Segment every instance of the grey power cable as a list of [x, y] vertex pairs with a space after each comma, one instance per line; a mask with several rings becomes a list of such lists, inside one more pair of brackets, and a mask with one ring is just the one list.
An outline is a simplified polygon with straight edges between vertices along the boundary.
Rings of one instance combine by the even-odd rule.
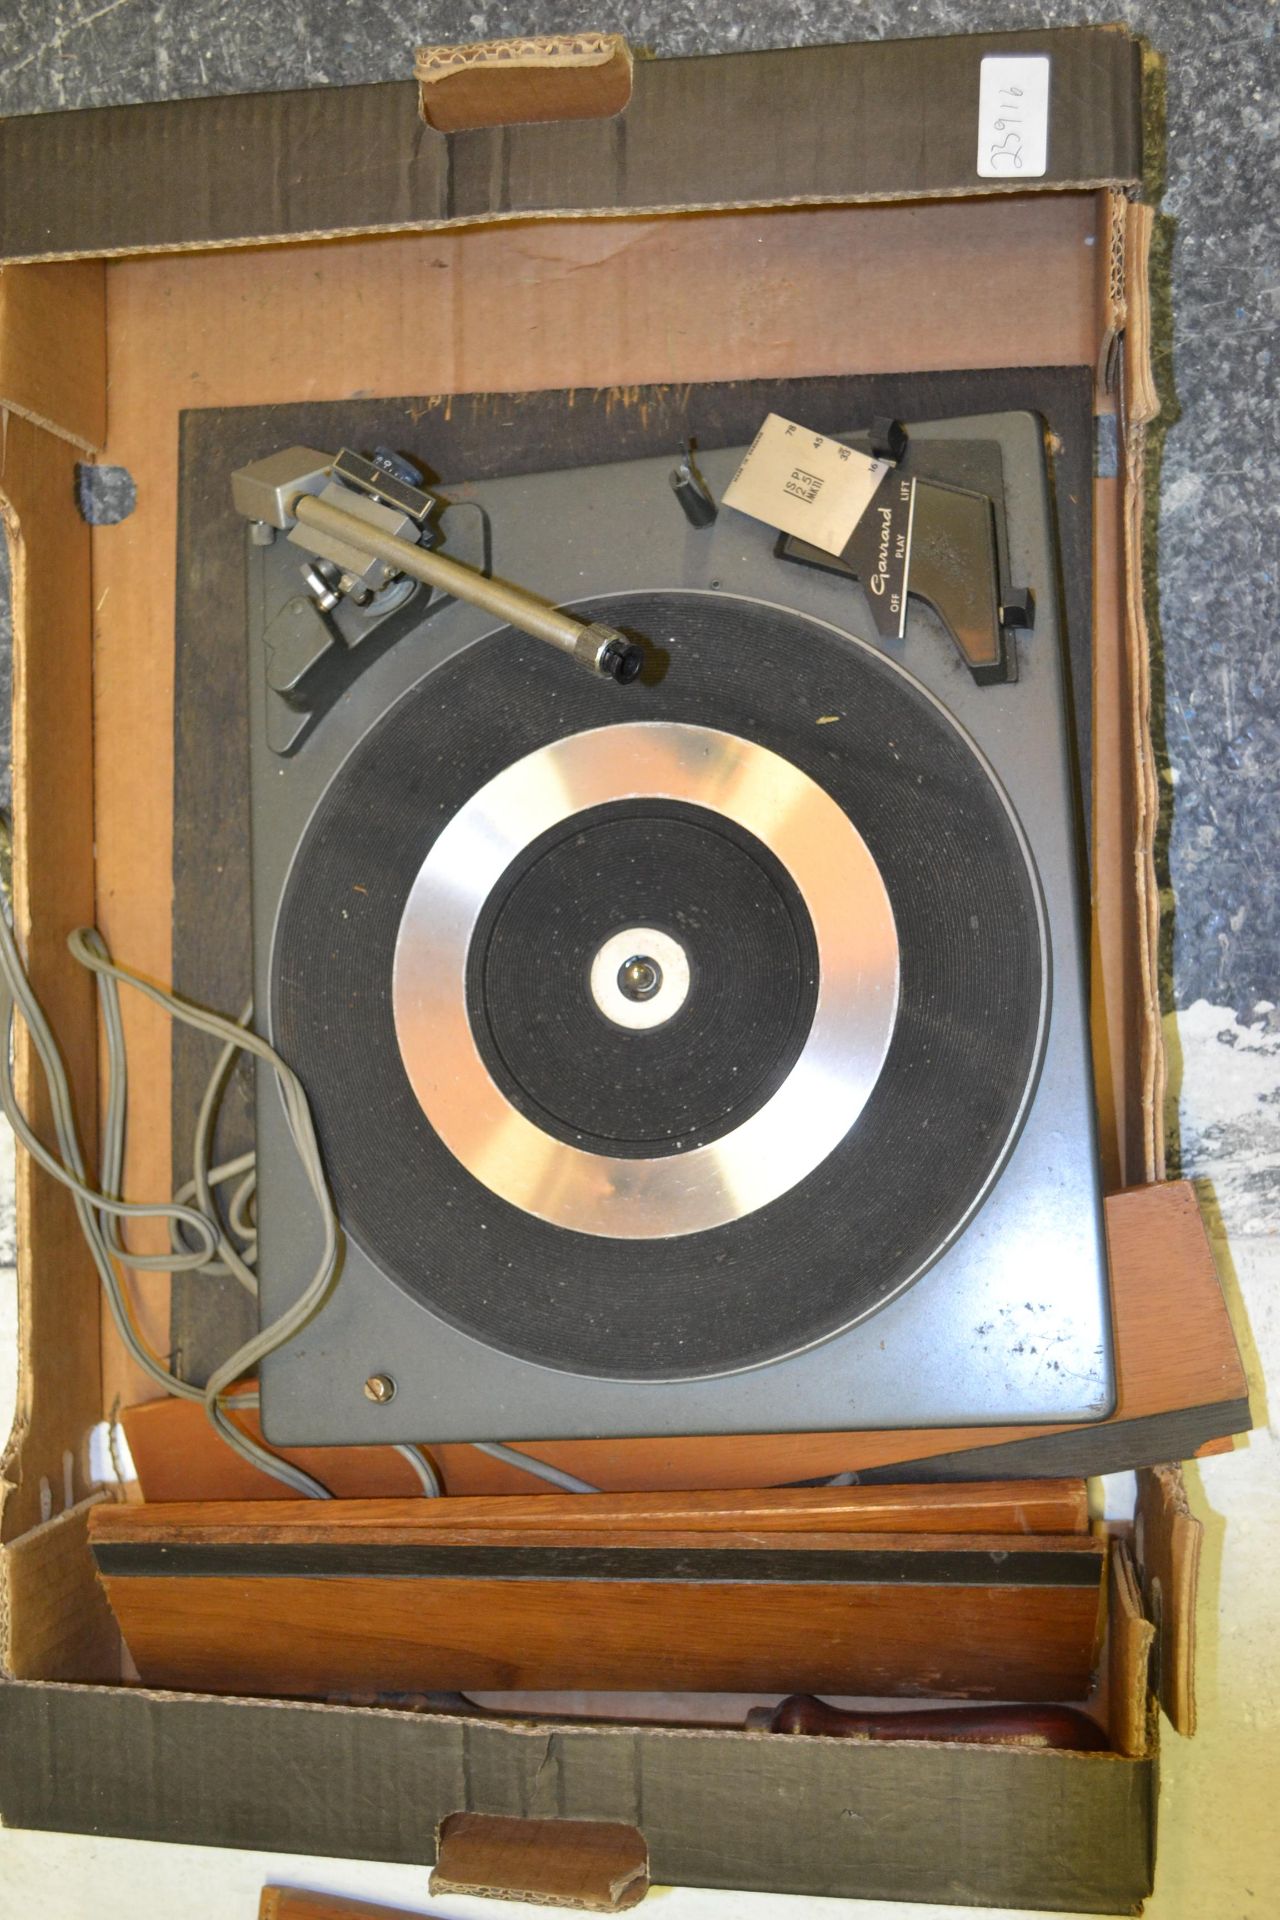
[[601, 1491], [598, 1487], [546, 1462], [527, 1455], [519, 1450], [498, 1442], [471, 1442], [474, 1449], [494, 1459], [521, 1469], [565, 1491], [576, 1493], [592, 1493]]
[[[218, 1216], [211, 1188], [215, 1183], [210, 1168], [214, 1125], [223, 1094], [242, 1052], [239, 1044], [228, 1042], [220, 1054], [202, 1100], [197, 1119], [193, 1147], [193, 1181], [197, 1206], [216, 1220]], [[257, 1279], [250, 1263], [250, 1252], [240, 1253], [225, 1236], [219, 1247], [221, 1263], [253, 1297], [257, 1298]], [[251, 1023], [253, 1010], [251, 1001], [242, 1010], [237, 1024], [246, 1030]], [[248, 1166], [256, 1168], [256, 1157], [252, 1157]], [[240, 1165], [239, 1158], [229, 1164], [234, 1168]]]
[[[251, 1151], [210, 1170], [208, 1164], [217, 1109], [240, 1050], [229, 1043], [218, 1057], [202, 1098], [195, 1134], [193, 1178], [175, 1193], [175, 1202], [197, 1197], [203, 1212], [218, 1218], [211, 1188], [242, 1175], [228, 1210], [228, 1223], [246, 1243], [245, 1251], [228, 1262], [226, 1243], [220, 1243], [221, 1258], [207, 1262], [198, 1270], [210, 1275], [232, 1273], [256, 1296], [257, 1280], [249, 1265], [257, 1235], [242, 1210], [256, 1188], [255, 1156]], [[600, 1491], [597, 1487], [559, 1468], [500, 1443], [475, 1442], [474, 1448], [563, 1490], [576, 1493]], [[414, 1470], [429, 1496], [438, 1497], [442, 1491], [436, 1472], [418, 1447], [405, 1443], [394, 1448]], [[258, 1405], [257, 1393], [236, 1396], [228, 1405]], [[238, 1024], [245, 1029], [252, 1016], [252, 1001], [243, 1009]], [[171, 1234], [175, 1248], [184, 1249], [176, 1220]]]
[[255, 1219], [250, 1219], [247, 1210], [251, 1202], [256, 1203], [256, 1156], [251, 1150], [223, 1168], [210, 1171], [210, 1184], [219, 1184], [221, 1180], [231, 1178], [233, 1168], [241, 1168], [244, 1174], [231, 1198], [228, 1208], [228, 1220], [232, 1230], [244, 1243], [243, 1259], [250, 1263], [256, 1256], [257, 1229]]
[[[322, 1220], [323, 1244], [315, 1272], [295, 1302], [278, 1319], [252, 1337], [211, 1374], [202, 1392], [196, 1389], [215, 1428], [225, 1441], [285, 1484], [314, 1497], [330, 1497], [319, 1481], [266, 1450], [236, 1427], [222, 1404], [223, 1395], [246, 1375], [254, 1372], [263, 1357], [296, 1336], [322, 1306], [336, 1279], [340, 1263], [341, 1239], [335, 1210], [328, 1192], [308, 1102], [297, 1076], [263, 1039], [247, 1029], [156, 987], [113, 963], [95, 929], [78, 929], [67, 938], [71, 955], [96, 976], [105, 1029], [110, 1037], [114, 1017], [118, 1022], [118, 988], [121, 981], [162, 1007], [171, 1016], [235, 1049], [248, 1051], [269, 1063], [276, 1078], [291, 1135]], [[117, 1132], [104, 1147], [104, 1162], [114, 1174], [123, 1159], [123, 1137]], [[221, 1258], [230, 1250], [224, 1235], [215, 1232], [214, 1243]]]
[[[295, 1492], [318, 1498], [332, 1497], [319, 1481], [254, 1440], [230, 1419], [230, 1409], [257, 1403], [257, 1392], [236, 1387], [268, 1354], [297, 1334], [325, 1302], [340, 1267], [341, 1238], [304, 1089], [291, 1068], [242, 1020], [236, 1023], [194, 1005], [116, 966], [95, 929], [79, 929], [67, 939], [72, 956], [95, 976], [108, 1055], [99, 1185], [90, 1183], [76, 1123], [70, 1079], [51, 1029], [27, 977], [6, 912], [0, 908], [0, 1105], [25, 1150], [70, 1192], [120, 1339], [142, 1370], [171, 1395], [202, 1403], [219, 1436], [244, 1459]], [[234, 1232], [248, 1225], [243, 1211], [254, 1191], [254, 1157], [248, 1153], [211, 1170], [206, 1159], [218, 1102], [235, 1060], [243, 1050], [264, 1060], [276, 1075], [291, 1132], [324, 1224], [324, 1246], [313, 1277], [291, 1308], [230, 1356], [201, 1389], [172, 1372], [144, 1341], [117, 1266], [147, 1271], [230, 1273], [256, 1293], [256, 1279], [248, 1262], [252, 1241], [239, 1253], [223, 1232], [212, 1189], [230, 1179], [240, 1179], [230, 1210]], [[117, 988], [121, 981], [145, 995], [177, 1020], [224, 1042], [201, 1105], [193, 1177], [170, 1202], [131, 1202], [120, 1198], [127, 1102], [127, 1061]], [[18, 1101], [12, 1080], [11, 1051], [15, 1018], [20, 1015], [28, 1029], [46, 1081], [59, 1152], [56, 1156], [40, 1141]], [[591, 1492], [597, 1487], [500, 1443], [476, 1443], [481, 1451], [568, 1491]], [[143, 1255], [124, 1246], [119, 1222], [158, 1218], [168, 1221], [174, 1248], [167, 1254]], [[412, 1467], [429, 1497], [442, 1492], [435, 1471], [419, 1448], [405, 1444], [394, 1448]], [[185, 1228], [199, 1244], [178, 1237]]]
[[[243, 1274], [238, 1271], [234, 1275], [253, 1297], [257, 1296], [256, 1276], [252, 1270], [256, 1255], [256, 1228], [244, 1220], [243, 1205], [246, 1196], [251, 1196], [256, 1183], [255, 1154], [249, 1151], [222, 1165], [207, 1169], [204, 1174], [205, 1185], [212, 1190], [238, 1178], [239, 1182], [227, 1207], [227, 1222], [242, 1244], [238, 1251]], [[198, 1270], [205, 1276], [231, 1275], [232, 1270], [225, 1261], [215, 1258], [203, 1262]], [[176, 1204], [188, 1204], [197, 1197], [196, 1180], [190, 1179], [177, 1189], [173, 1197]], [[171, 1223], [171, 1244], [175, 1252], [186, 1253], [187, 1245], [182, 1239], [178, 1222], [174, 1219]], [[217, 1218], [211, 1195], [210, 1206], [211, 1216]]]
[[[199, 1106], [194, 1135], [192, 1180], [179, 1189], [175, 1199], [193, 1198], [200, 1212], [216, 1223], [220, 1215], [211, 1189], [227, 1179], [251, 1172], [255, 1163], [253, 1154], [243, 1155], [221, 1167], [210, 1169], [212, 1138], [216, 1117], [225, 1089], [243, 1048], [238, 1041], [228, 1041], [219, 1053]], [[202, 1271], [209, 1275], [232, 1275], [254, 1299], [258, 1290], [250, 1259], [256, 1250], [253, 1235], [248, 1236], [245, 1252], [236, 1249], [224, 1233], [218, 1240], [217, 1259], [206, 1264]], [[242, 1010], [236, 1026], [248, 1031], [253, 1009], [251, 1000]], [[180, 1231], [175, 1221], [171, 1236], [174, 1245], [181, 1246]]]
[[[99, 1187], [90, 1184], [76, 1122], [69, 1077], [48, 1022], [26, 976], [6, 912], [0, 912], [0, 1103], [25, 1150], [71, 1193], [81, 1227], [102, 1282], [112, 1319], [122, 1342], [144, 1372], [168, 1393], [203, 1404], [218, 1432], [242, 1457], [295, 1492], [312, 1497], [328, 1497], [327, 1490], [311, 1476], [268, 1451], [230, 1422], [220, 1403], [222, 1394], [270, 1349], [293, 1335], [326, 1298], [337, 1266], [337, 1226], [324, 1184], [305, 1100], [295, 1075], [255, 1036], [244, 1036], [264, 1051], [278, 1071], [294, 1136], [326, 1221], [324, 1253], [313, 1279], [291, 1311], [239, 1350], [202, 1388], [181, 1379], [154, 1353], [141, 1335], [117, 1265], [144, 1268], [196, 1269], [216, 1252], [219, 1236], [214, 1226], [196, 1210], [181, 1204], [127, 1202], [117, 1198], [124, 1148], [123, 1033], [116, 982], [123, 978], [179, 1018], [226, 1040], [233, 1027], [115, 968], [93, 929], [70, 936], [72, 954], [96, 974], [109, 1053]], [[14, 1091], [10, 1058], [14, 1020], [20, 1014], [28, 1027], [47, 1085], [60, 1158], [53, 1156], [34, 1132]], [[183, 1255], [139, 1256], [123, 1248], [114, 1221], [141, 1218], [179, 1219], [198, 1239], [202, 1248]]]
[[394, 1445], [394, 1451], [404, 1458], [413, 1469], [422, 1484], [423, 1490], [427, 1497], [436, 1498], [442, 1497], [443, 1490], [433, 1466], [422, 1450], [411, 1444], [404, 1443]]
[[[249, 1007], [237, 1025], [153, 986], [112, 963], [99, 936], [92, 930], [80, 930], [69, 937], [70, 952], [103, 981], [124, 980], [190, 1025], [227, 1041], [204, 1093], [198, 1122], [195, 1181], [202, 1201], [208, 1190], [208, 1177], [202, 1177], [217, 1099], [240, 1050], [252, 1052], [272, 1064], [289, 1109], [290, 1094], [296, 1100], [302, 1127], [297, 1131], [290, 1111], [290, 1128], [308, 1178], [324, 1211], [326, 1234], [340, 1230], [329, 1198], [308, 1103], [300, 1082], [271, 1047], [248, 1027]], [[274, 1349], [295, 1335], [323, 1302], [324, 1293], [295, 1321], [316, 1284], [314, 1280], [291, 1310], [247, 1344], [212, 1376], [206, 1390], [206, 1403], [215, 1426], [228, 1438], [228, 1426], [219, 1403], [219, 1394]], [[593, 1484], [500, 1443], [475, 1442], [477, 1449], [566, 1491], [588, 1493], [600, 1490]], [[409, 1459], [428, 1489], [440, 1490], [433, 1470], [416, 1448], [399, 1446], [396, 1450]], [[256, 1279], [222, 1237], [218, 1244], [219, 1256], [239, 1278], [243, 1273], [256, 1292]]]
[[[434, 1498], [443, 1497], [443, 1490], [434, 1468], [422, 1449], [409, 1443], [393, 1443], [391, 1450], [400, 1455], [411, 1466], [427, 1497]], [[222, 1396], [224, 1407], [236, 1410], [247, 1408], [258, 1409], [261, 1395], [256, 1387], [247, 1387]]]

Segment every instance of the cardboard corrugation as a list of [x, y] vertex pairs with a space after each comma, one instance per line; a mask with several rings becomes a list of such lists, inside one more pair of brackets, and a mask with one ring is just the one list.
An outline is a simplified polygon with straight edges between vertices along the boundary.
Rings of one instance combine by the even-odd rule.
[[1121, 609], [1121, 645], [1095, 653], [1094, 741], [1095, 745], [1093, 909], [1094, 923], [1093, 1029], [1101, 1110], [1104, 1166], [1108, 1181], [1123, 1184], [1164, 1178], [1162, 1091], [1165, 1071], [1157, 963], [1159, 900], [1153, 857], [1159, 806], [1150, 733], [1150, 641], [1145, 618], [1142, 546], [1146, 431], [1158, 408], [1151, 374], [1146, 243], [1151, 213], [1119, 189], [1109, 195], [1106, 250], [1100, 262], [1099, 412], [1110, 416], [1119, 462], [1095, 481], [1095, 607]]
[[1129, 1543], [1121, 1539], [1111, 1542], [1108, 1629], [1108, 1721], [1112, 1743], [1116, 1751], [1135, 1758], [1152, 1752], [1154, 1745], [1150, 1664], [1155, 1628], [1143, 1613], [1141, 1593]]
[[1155, 862], [1155, 840], [1159, 819], [1159, 792], [1151, 730], [1151, 643], [1146, 614], [1143, 550], [1147, 428], [1160, 412], [1150, 355], [1149, 259], [1153, 219], [1152, 209], [1140, 204], [1125, 205], [1125, 286], [1129, 290], [1125, 321], [1123, 412], [1125, 476], [1126, 643], [1134, 689], [1131, 748], [1136, 769], [1137, 817], [1134, 884], [1140, 904], [1139, 944], [1142, 996], [1141, 1101], [1145, 1179], [1155, 1181], [1165, 1178], [1164, 1105], [1166, 1062], [1160, 1007], [1159, 960], [1160, 904]]

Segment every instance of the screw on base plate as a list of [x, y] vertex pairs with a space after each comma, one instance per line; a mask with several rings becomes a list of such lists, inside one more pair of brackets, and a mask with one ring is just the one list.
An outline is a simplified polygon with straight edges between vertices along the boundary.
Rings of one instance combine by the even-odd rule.
[[384, 1405], [390, 1402], [394, 1396], [396, 1390], [394, 1381], [387, 1374], [376, 1374], [369, 1377], [364, 1384], [364, 1392], [366, 1397], [375, 1403]]

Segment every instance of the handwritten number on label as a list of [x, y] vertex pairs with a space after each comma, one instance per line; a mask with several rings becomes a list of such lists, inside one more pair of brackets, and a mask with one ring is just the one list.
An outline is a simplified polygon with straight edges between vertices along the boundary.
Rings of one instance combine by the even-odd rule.
[[1050, 65], [1048, 55], [993, 55], [982, 58], [980, 78], [977, 171], [981, 177], [1008, 177], [1018, 173], [1041, 178], [1046, 170]]
[[1004, 140], [990, 148], [990, 164], [993, 169], [1007, 168], [1013, 170], [1020, 170], [1023, 165], [1020, 136], [1013, 132], [1008, 132]]
[[[993, 169], [1008, 168], [1019, 171], [1023, 165], [1021, 135], [1013, 130], [1020, 128], [1022, 123], [1021, 114], [1005, 118], [997, 118], [993, 123], [995, 131], [1006, 135], [1005, 139], [991, 147], [989, 163]], [[1001, 91], [1000, 106], [1002, 114], [1008, 114], [1011, 105], [1022, 97], [1023, 88], [1010, 83]]]

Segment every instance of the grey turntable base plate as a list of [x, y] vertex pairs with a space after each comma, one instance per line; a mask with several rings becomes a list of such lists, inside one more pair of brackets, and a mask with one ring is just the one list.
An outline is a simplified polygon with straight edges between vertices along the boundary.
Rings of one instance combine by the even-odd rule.
[[[917, 428], [920, 437], [998, 439], [1004, 454], [1011, 577], [1034, 586], [1040, 611], [1035, 632], [1020, 648], [1020, 679], [1010, 687], [976, 688], [931, 615], [913, 615], [895, 661], [948, 709], [1000, 774], [1047, 899], [1053, 1002], [1038, 1088], [1003, 1171], [967, 1226], [921, 1279], [866, 1321], [781, 1359], [703, 1378], [623, 1379], [561, 1371], [485, 1344], [411, 1299], [352, 1240], [340, 1286], [311, 1328], [264, 1367], [265, 1428], [276, 1441], [343, 1441], [828, 1428], [1096, 1418], [1110, 1407], [1104, 1260], [1093, 1139], [1072, 788], [1066, 745], [1064, 687], [1039, 423], [1024, 414]], [[608, 475], [570, 473], [481, 483], [468, 490], [493, 516], [496, 570], [566, 601], [668, 585], [790, 604], [862, 641], [875, 641], [865, 610], [843, 582], [813, 573], [794, 585], [775, 558], [769, 530], [725, 512], [709, 535], [692, 535], [672, 509], [663, 462], [635, 462]], [[432, 666], [488, 631], [484, 617], [453, 607], [372, 664], [302, 753], [278, 763], [255, 733], [255, 900], [259, 929], [269, 928], [291, 855], [319, 795], [368, 726]], [[303, 1283], [312, 1251], [305, 1196], [270, 1093], [259, 1110], [264, 1314], [274, 1317]], [[398, 1389], [389, 1407], [365, 1399], [365, 1378], [390, 1371]], [[721, 492], [737, 460], [729, 449], [702, 460], [714, 490]], [[267, 940], [260, 940], [258, 1004], [268, 1003]]]
[[[1076, 685], [1080, 752], [1086, 762], [1091, 612], [1087, 585], [1091, 547], [1091, 369], [985, 369], [912, 375], [822, 377], [575, 395], [572, 408], [557, 394], [312, 402], [262, 409], [196, 410], [183, 416], [181, 457], [182, 557], [178, 580], [177, 743], [175, 799], [175, 978], [207, 1003], [232, 1006], [242, 1002], [248, 985], [248, 933], [240, 906], [248, 885], [248, 793], [244, 776], [247, 724], [242, 648], [243, 528], [230, 509], [224, 475], [268, 444], [369, 445], [380, 439], [439, 459], [438, 471], [497, 475], [602, 459], [664, 454], [692, 431], [701, 447], [739, 443], [771, 406], [832, 433], [879, 413], [949, 416], [1020, 407], [1036, 408], [1052, 429], [1054, 477], [1072, 679]], [[253, 1329], [252, 1304], [235, 1284], [179, 1277], [172, 1288], [175, 1353], [190, 1377], [200, 1380]], [[186, 1143], [208, 1066], [204, 1049], [179, 1032], [175, 1037], [173, 1111], [176, 1176], [186, 1178]], [[219, 1148], [232, 1152], [252, 1143], [251, 1087], [241, 1075], [225, 1109]], [[821, 1424], [803, 1408], [791, 1419], [780, 1408], [776, 1421], [802, 1429]], [[385, 1438], [386, 1425], [361, 1437]]]

